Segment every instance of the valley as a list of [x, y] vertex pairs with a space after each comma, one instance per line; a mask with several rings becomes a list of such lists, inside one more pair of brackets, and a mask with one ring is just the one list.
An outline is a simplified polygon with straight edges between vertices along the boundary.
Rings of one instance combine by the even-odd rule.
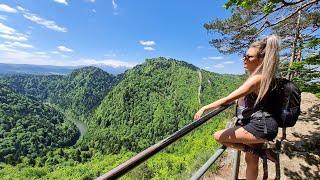
[[[8, 173], [15, 174], [15, 178], [38, 178], [53, 179], [60, 176], [67, 179], [92, 178], [96, 177], [137, 153], [171, 134], [192, 121], [193, 114], [202, 106], [228, 94], [243, 82], [243, 77], [235, 75], [221, 75], [202, 70], [183, 61], [159, 57], [152, 59], [146, 59], [145, 63], [138, 65], [122, 74], [115, 76], [94, 67], [86, 67], [75, 70], [67, 75], [8, 75], [1, 78], [0, 83], [8, 87], [16, 93], [31, 100], [50, 107], [61, 113], [64, 121], [72, 124], [75, 133], [69, 141], [69, 145], [58, 145], [36, 156], [32, 155], [33, 151], [28, 146], [23, 150], [27, 157], [14, 155], [18, 163], [9, 163], [3, 160], [0, 164], [0, 177], [4, 179], [9, 178]], [[225, 122], [233, 116], [233, 109], [229, 109], [218, 116], [195, 132], [187, 136], [124, 177], [129, 179], [143, 176], [149, 179], [163, 176], [182, 177], [186, 176], [199, 166], [218, 144], [212, 139], [212, 134], [215, 130], [224, 127]], [[31, 124], [27, 124], [20, 129], [26, 133]], [[1, 98], [0, 102], [6, 106], [6, 100]], [[176, 167], [170, 171], [165, 168], [169, 166]], [[29, 171], [38, 171], [37, 175], [33, 173], [25, 174]], [[39, 141], [40, 147], [47, 146]], [[5, 126], [1, 122], [1, 126], [2, 132]], [[17, 144], [22, 143], [16, 140]], [[65, 129], [61, 133], [69, 130]], [[5, 132], [3, 136], [8, 136]], [[8, 149], [11, 145], [7, 144]]]

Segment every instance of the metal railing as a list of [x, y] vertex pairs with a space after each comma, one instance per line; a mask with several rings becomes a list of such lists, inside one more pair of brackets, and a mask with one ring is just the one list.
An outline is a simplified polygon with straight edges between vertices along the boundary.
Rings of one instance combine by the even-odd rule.
[[210, 167], [222, 154], [226, 149], [226, 146], [222, 146], [216, 150], [214, 155], [210, 158], [209, 159], [194, 175], [189, 179], [191, 180], [197, 180], [201, 178], [204, 174]]
[[[120, 177], [140, 164], [157, 153], [177, 140], [187, 134], [193, 130], [206, 122], [211, 118], [215, 116], [229, 107], [235, 103], [233, 102], [231, 103], [223, 106], [205, 115], [198, 120], [191, 123], [182, 128], [163, 140], [146, 149], [113, 169], [107, 173], [97, 178], [100, 180], [112, 179], [116, 179]], [[225, 147], [221, 147], [223, 148], [217, 152], [216, 153], [214, 158], [210, 158], [211, 160], [211, 164], [207, 163], [206, 163], [208, 167], [207, 166], [207, 170], [213, 162], [222, 154], [225, 149]], [[201, 169], [206, 171], [205, 167]], [[198, 172], [203, 174], [204, 174], [205, 171], [203, 172]]]

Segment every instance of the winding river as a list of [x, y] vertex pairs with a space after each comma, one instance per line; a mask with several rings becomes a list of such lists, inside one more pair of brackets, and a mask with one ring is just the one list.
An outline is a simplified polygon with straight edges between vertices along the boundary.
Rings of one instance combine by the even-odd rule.
[[69, 144], [68, 142], [68, 146], [72, 146], [76, 144], [81, 137], [86, 133], [88, 128], [86, 124], [78, 120], [73, 120], [72, 122], [75, 124], [79, 131], [78, 132], [73, 138], [70, 142]]
[[76, 120], [72, 122], [76, 125], [80, 132], [80, 134], [79, 138], [84, 135], [87, 131], [87, 125], [84, 123], [78, 120]]

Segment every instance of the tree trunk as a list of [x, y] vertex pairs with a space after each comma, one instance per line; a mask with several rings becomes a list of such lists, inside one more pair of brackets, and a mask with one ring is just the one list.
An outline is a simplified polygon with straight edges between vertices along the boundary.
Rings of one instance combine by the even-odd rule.
[[288, 68], [287, 79], [291, 80], [293, 75], [294, 74], [290, 72], [290, 68], [295, 60], [297, 55], [297, 45], [298, 39], [300, 36], [300, 25], [301, 9], [298, 13], [297, 21], [296, 25], [296, 29], [294, 30], [296, 30], [293, 43], [292, 47], [292, 51], [290, 60]]

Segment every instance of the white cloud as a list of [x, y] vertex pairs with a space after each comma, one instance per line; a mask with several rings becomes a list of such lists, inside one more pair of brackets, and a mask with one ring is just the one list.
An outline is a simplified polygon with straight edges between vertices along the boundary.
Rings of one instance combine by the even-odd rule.
[[206, 68], [205, 66], [205, 69], [209, 69], [211, 68], [207, 66]]
[[130, 68], [138, 64], [134, 63], [130, 63], [125, 61], [112, 59], [104, 59], [100, 60], [92, 59], [79, 59], [81, 60], [71, 61], [69, 62], [71, 66], [72, 65], [94, 65], [101, 64], [114, 67], [114, 68], [121, 67], [125, 67]]
[[63, 54], [60, 54], [60, 58], [61, 57], [65, 59], [71, 57]]
[[224, 65], [222, 64], [217, 64], [213, 66], [216, 68], [224, 68]]
[[9, 34], [13, 34], [17, 31], [16, 30], [1, 23], [0, 24], [0, 33]]
[[25, 32], [27, 33], [25, 34], [31, 35], [32, 33], [33, 32], [29, 30]]
[[117, 55], [114, 53], [107, 53], [109, 54], [105, 54], [104, 56], [109, 57], [115, 57]]
[[[7, 63], [26, 64], [35, 64], [44, 65], [48, 62], [50, 62], [50, 56], [49, 56], [45, 54], [39, 54], [36, 52], [29, 52], [21, 50], [14, 50], [10, 49], [12, 50], [7, 50], [1, 53], [0, 54], [0, 58], [2, 63]], [[4, 50], [3, 49], [0, 43], [0, 50]], [[52, 60], [51, 64], [54, 65], [53, 61]]]
[[[3, 63], [29, 64], [44, 65], [68, 66], [78, 66], [99, 65], [113, 66], [114, 68], [121, 67], [131, 68], [138, 64], [136, 63], [131, 63], [127, 61], [112, 59], [103, 59], [99, 60], [95, 59], [84, 59], [72, 60], [68, 59], [68, 56], [60, 57], [62, 59], [57, 59], [57, 57], [52, 58], [45, 52], [28, 52], [19, 50], [15, 50], [13, 51], [7, 51], [4, 53], [0, 53], [0, 62]], [[0, 50], [2, 50], [2, 47], [0, 43]]]
[[45, 19], [35, 14], [28, 12], [30, 11], [19, 6], [16, 8], [21, 11], [24, 17], [29, 20], [45, 27], [49, 29], [51, 29], [60, 32], [67, 32], [67, 29], [64, 27], [59, 26], [53, 21]]
[[67, 29], [63, 27], [58, 26], [54, 21], [44, 19], [34, 14], [29, 13], [27, 14], [22, 15], [27, 19], [36, 23], [42, 25], [47, 28], [50, 29], [61, 32], [67, 32]]
[[144, 46], [144, 50], [149, 51], [154, 51], [155, 50], [154, 47], [150, 47], [153, 46], [156, 44], [154, 41], [148, 40], [149, 41], [140, 40], [139, 43]]
[[113, 12], [114, 15], [118, 15], [118, 6], [116, 2], [116, 0], [112, 0]]
[[28, 40], [27, 36], [24, 35], [19, 33], [14, 34], [16, 35], [2, 34], [0, 34], [0, 37], [4, 39], [15, 41], [26, 41]]
[[53, 1], [61, 4], [68, 5], [68, 2], [65, 0], [55, 0]]
[[0, 62], [3, 63], [27, 64], [47, 65], [66, 66], [77, 66], [100, 65], [105, 65], [115, 67], [113, 68], [122, 67], [131, 68], [138, 64], [136, 63], [132, 63], [128, 61], [119, 60], [115, 59], [84, 59], [86, 58], [81, 59], [71, 60], [69, 56], [64, 55], [57, 51], [44, 52], [44, 51], [28, 51], [21, 49], [16, 49], [10, 46], [14, 46], [22, 45], [22, 43], [16, 42], [10, 44], [6, 43], [0, 44]]
[[21, 33], [15, 32], [17, 31], [13, 28], [5, 25], [1, 23], [0, 24], [0, 38], [7, 40], [16, 41], [26, 41], [28, 40], [27, 35]]
[[149, 51], [153, 51], [156, 50], [152, 47], [144, 47], [144, 50]]
[[0, 11], [6, 12], [9, 13], [17, 13], [17, 10], [5, 4], [0, 4]]
[[226, 62], [222, 62], [225, 64], [234, 64], [234, 61], [224, 61]]
[[1, 51], [0, 55], [6, 52], [12, 52], [17, 51], [15, 49], [4, 44], [0, 44], [0, 53]]
[[197, 49], [203, 49], [204, 47], [200, 45], [201, 46], [197, 46]]
[[154, 46], [155, 44], [155, 42], [153, 41], [148, 41], [140, 40], [139, 43], [144, 46]]
[[220, 60], [224, 58], [221, 56], [214, 56], [212, 57], [207, 57], [207, 59], [212, 60]]
[[35, 52], [35, 54], [42, 55], [47, 55], [47, 52], [39, 51], [37, 52]]
[[60, 52], [56, 51], [52, 51], [49, 53], [56, 54], [60, 54]]
[[90, 2], [94, 3], [96, 1], [94, 0], [87, 0]]
[[59, 46], [57, 47], [60, 51], [65, 52], [73, 52], [73, 50], [64, 46]]
[[112, 0], [113, 9], [115, 10], [119, 7], [118, 6], [116, 2], [116, 0]]
[[1, 15], [0, 14], [0, 19], [6, 21], [7, 20], [7, 16]]
[[29, 44], [18, 42], [5, 42], [4, 45], [8, 47], [17, 48], [35, 48], [30, 44]]
[[21, 11], [27, 11], [27, 10], [21, 7], [22, 6], [17, 6], [17, 9]]

